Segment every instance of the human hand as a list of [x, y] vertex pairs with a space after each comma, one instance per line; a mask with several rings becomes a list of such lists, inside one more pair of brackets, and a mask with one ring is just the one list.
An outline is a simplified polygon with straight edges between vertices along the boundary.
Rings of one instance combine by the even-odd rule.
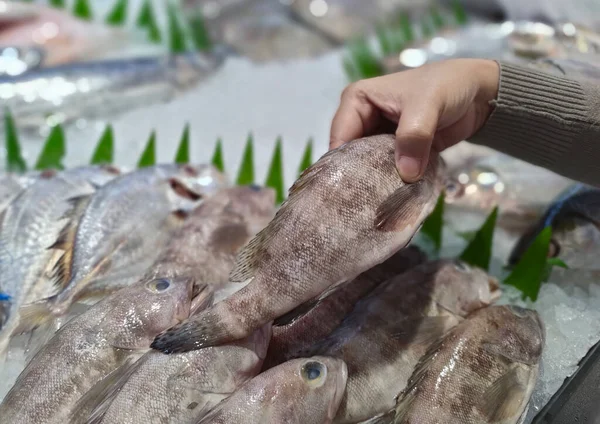
[[421, 178], [428, 162], [431, 148], [439, 152], [475, 134], [484, 125], [492, 110], [491, 101], [497, 97], [500, 73], [498, 64], [494, 60], [472, 59], [454, 59], [428, 64], [419, 68], [379, 77], [359, 81], [348, 86], [341, 95], [341, 102], [332, 123], [330, 137], [330, 150], [354, 139], [374, 134], [395, 132], [397, 141], [395, 159], [401, 178], [407, 182], [415, 182]]

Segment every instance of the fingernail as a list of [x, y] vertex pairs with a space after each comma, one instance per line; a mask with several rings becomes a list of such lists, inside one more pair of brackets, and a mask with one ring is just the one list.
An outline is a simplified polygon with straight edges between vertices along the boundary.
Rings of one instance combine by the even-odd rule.
[[412, 180], [410, 181], [417, 179], [420, 173], [421, 165], [421, 161], [415, 158], [410, 157], [406, 156], [401, 156], [398, 162], [398, 166], [400, 174], [403, 179]]

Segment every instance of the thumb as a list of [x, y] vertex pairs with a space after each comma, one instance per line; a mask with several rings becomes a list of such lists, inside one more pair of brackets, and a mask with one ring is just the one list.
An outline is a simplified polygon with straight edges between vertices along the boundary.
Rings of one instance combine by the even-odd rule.
[[406, 182], [410, 183], [420, 180], [427, 165], [434, 136], [437, 128], [439, 114], [430, 106], [416, 107], [414, 106], [409, 109], [402, 111], [396, 133], [396, 150], [395, 154], [396, 164], [401, 178]]

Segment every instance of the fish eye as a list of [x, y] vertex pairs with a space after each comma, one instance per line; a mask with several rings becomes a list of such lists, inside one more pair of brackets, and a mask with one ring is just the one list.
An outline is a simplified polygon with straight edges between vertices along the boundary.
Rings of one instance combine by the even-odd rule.
[[463, 184], [459, 181], [452, 179], [448, 179], [445, 184], [444, 191], [445, 195], [450, 198], [453, 198], [461, 196], [464, 192], [464, 188]]
[[261, 189], [261, 187], [255, 184], [252, 184], [248, 187], [250, 187], [250, 189], [256, 192], [259, 192]]
[[167, 290], [171, 286], [171, 282], [169, 280], [161, 278], [162, 279], [159, 279], [153, 280], [147, 283], [146, 286], [151, 292], [157, 293], [161, 293]]
[[188, 175], [194, 177], [199, 175], [198, 170], [196, 169], [192, 166], [188, 164], [184, 165], [183, 164], [182, 170]]
[[548, 250], [548, 257], [550, 258], [554, 258], [560, 255], [560, 244], [554, 239], [550, 239], [550, 244]]
[[120, 169], [114, 166], [110, 165], [103, 165], [103, 167], [102, 168], [107, 172], [114, 175], [120, 175], [121, 173]]
[[464, 262], [458, 260], [454, 262], [454, 265], [457, 270], [461, 272], [468, 272], [470, 271], [470, 267]]
[[325, 365], [319, 362], [313, 361], [315, 362], [308, 362], [303, 365], [301, 371], [302, 378], [308, 383], [317, 387], [322, 385], [324, 381], [327, 374], [327, 369]]
[[509, 305], [508, 308], [512, 313], [518, 317], [523, 318], [527, 317], [528, 313], [528, 310], [518, 306], [514, 305]]

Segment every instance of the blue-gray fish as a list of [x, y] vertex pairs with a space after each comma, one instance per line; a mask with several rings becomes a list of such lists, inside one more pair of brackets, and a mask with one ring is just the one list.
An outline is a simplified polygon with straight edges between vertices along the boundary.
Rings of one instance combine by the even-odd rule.
[[167, 353], [187, 351], [220, 344], [244, 338], [261, 326], [287, 313], [304, 302], [317, 297], [382, 262], [407, 245], [434, 207], [443, 183], [443, 160], [433, 156], [422, 180], [413, 184], [404, 184], [397, 171], [394, 159], [394, 135], [382, 135], [355, 140], [327, 153], [303, 173], [290, 190], [290, 194], [273, 219], [240, 253], [229, 281], [248, 283], [243, 289], [179, 325], [158, 336], [152, 347]]
[[48, 264], [55, 252], [51, 248], [63, 224], [61, 220], [67, 216], [72, 205], [69, 201], [72, 197], [89, 195], [95, 191], [96, 187], [109, 181], [117, 176], [118, 170], [112, 167], [82, 167], [59, 173], [52, 171], [46, 171], [31, 185], [17, 196], [4, 211], [1, 217], [0, 246], [0, 292], [2, 296], [0, 300], [0, 357], [5, 350], [10, 337], [19, 322], [19, 310], [36, 284], [44, 279], [44, 273]]
[[232, 395], [220, 403], [204, 418], [196, 423], [200, 424], [230, 424], [234, 423], [255, 424], [330, 424], [335, 415], [346, 386], [347, 374], [346, 364], [338, 359], [317, 356], [315, 357], [291, 360], [260, 374], [245, 384]]
[[410, 379], [408, 387], [400, 394], [395, 408], [384, 416], [373, 419], [369, 424], [403, 424], [416, 423], [439, 424], [459, 423], [464, 424], [517, 424], [522, 419], [537, 380], [539, 364], [545, 341], [545, 330], [537, 312], [513, 306], [493, 306], [477, 311], [451, 331], [431, 348], [421, 359]]
[[97, 383], [126, 364], [131, 357], [142, 354], [157, 333], [189, 315], [193, 292], [193, 283], [188, 279], [153, 279], [135, 284], [111, 295], [65, 325], [54, 336], [31, 360], [0, 405], [0, 416], [3, 422], [18, 424], [42, 423], [47, 424], [65, 423], [80, 399]]
[[148, 57], [121, 59], [113, 59], [94, 62], [82, 62], [35, 70], [14, 77], [0, 76], [0, 98], [5, 106], [9, 107], [19, 128], [37, 129], [47, 125], [54, 125], [65, 122], [69, 123], [79, 118], [94, 119], [105, 118], [140, 106], [169, 101], [211, 74], [223, 62], [220, 54], [191, 53], [164, 57]]
[[79, 197], [76, 201], [75, 212], [59, 236], [54, 245], [65, 251], [56, 268], [56, 283], [63, 288], [58, 294], [30, 305], [22, 310], [24, 325], [37, 326], [52, 316], [62, 316], [93, 280], [109, 277], [113, 271], [121, 278], [128, 270], [134, 277], [142, 269], [148, 269], [159, 256], [173, 232], [180, 224], [179, 212], [183, 209], [193, 209], [202, 199], [215, 193], [218, 189], [227, 185], [225, 177], [210, 165], [173, 165], [147, 167], [124, 175], [97, 190], [93, 196]]

